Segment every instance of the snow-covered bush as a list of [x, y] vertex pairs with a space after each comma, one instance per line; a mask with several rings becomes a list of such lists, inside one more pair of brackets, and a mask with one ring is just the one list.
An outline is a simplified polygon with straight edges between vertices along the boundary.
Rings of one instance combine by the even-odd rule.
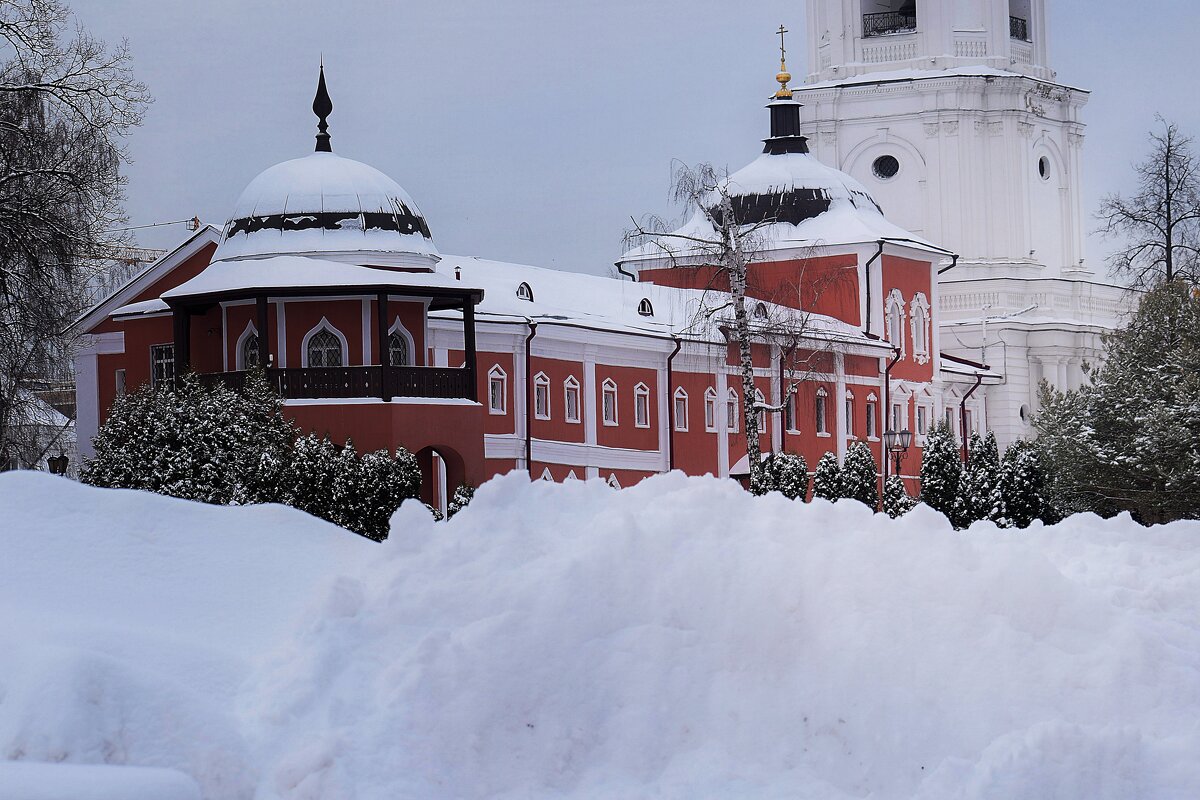
[[1050, 524], [1058, 521], [1060, 515], [1047, 498], [1045, 475], [1037, 448], [1026, 440], [1017, 440], [1006, 450], [1000, 469], [998, 514], [993, 520], [1005, 527], [1026, 528], [1036, 519]]
[[776, 491], [791, 499], [799, 499], [803, 500], [807, 498], [809, 481], [807, 464], [802, 455], [780, 452], [773, 454], [764, 461], [761, 485], [755, 487], [754, 494], [765, 494], [772, 491]]
[[475, 494], [475, 488], [468, 485], [460, 485], [454, 492], [447, 505], [447, 518], [452, 517], [468, 505]]
[[962, 476], [961, 460], [954, 436], [947, 423], [941, 422], [932, 428], [927, 438], [923, 453], [921, 472], [921, 501], [943, 514], [957, 527], [961, 527], [963, 512], [960, 491]]
[[841, 497], [856, 500], [865, 504], [873, 510], [879, 509], [878, 470], [868, 444], [860, 441], [854, 443], [848, 450], [841, 469]]
[[903, 481], [898, 475], [890, 475], [885, 482], [883, 500], [883, 509], [890, 517], [895, 518], [902, 516], [914, 507], [917, 501], [908, 495], [905, 489]]
[[818, 497], [832, 501], [839, 499], [842, 495], [842, 482], [841, 471], [835, 454], [827, 451], [819, 461], [813, 477], [813, 498]]
[[83, 467], [82, 481], [104, 487], [137, 489], [215, 504], [252, 504], [274, 502], [287, 504], [372, 538], [386, 537], [389, 517], [404, 499], [418, 496], [421, 476], [415, 458], [405, 450], [369, 452], [360, 457], [349, 441], [343, 448], [315, 435], [299, 436], [282, 414], [282, 404], [260, 372], [248, 375], [243, 389], [235, 392], [222, 384], [206, 387], [192, 374], [184, 378], [180, 387], [148, 387], [118, 400], [94, 441], [96, 456]]

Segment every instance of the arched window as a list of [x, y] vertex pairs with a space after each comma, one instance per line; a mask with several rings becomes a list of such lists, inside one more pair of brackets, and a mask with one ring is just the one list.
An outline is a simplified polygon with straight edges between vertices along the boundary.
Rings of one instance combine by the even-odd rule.
[[246, 370], [258, 366], [261, 359], [259, 337], [253, 323], [248, 324], [239, 341], [236, 357], [236, 370]]
[[893, 289], [888, 296], [886, 304], [886, 315], [888, 330], [888, 340], [894, 347], [898, 348], [903, 356], [905, 352], [904, 321], [904, 304], [902, 296], [898, 289]]
[[855, 408], [853, 392], [847, 390], [845, 395], [846, 437], [847, 439], [855, 438], [854, 429], [854, 414]]
[[535, 299], [530, 285], [523, 281], [518, 287], [516, 293], [518, 298], [524, 300], [531, 302]]
[[768, 317], [768, 312], [765, 304], [760, 302], [755, 306], [753, 314], [754, 318], [758, 320], [766, 320]]
[[639, 383], [634, 387], [635, 410], [635, 427], [646, 428], [650, 427], [649, 398], [649, 388], [643, 383]]
[[410, 363], [410, 357], [408, 343], [407, 339], [397, 330], [393, 330], [389, 335], [388, 342], [388, 348], [389, 362], [390, 366], [408, 366]]
[[543, 471], [540, 477], [541, 480], [553, 482], [554, 480], [553, 476], [551, 472], [547, 466]]
[[306, 367], [340, 367], [344, 365], [343, 341], [328, 324], [323, 321], [320, 328], [309, 334], [305, 347]]
[[[759, 434], [766, 432], [766, 411], [760, 405], [757, 409], [756, 417], [757, 419], [757, 429]], [[765, 397], [761, 390], [755, 389], [755, 404], [765, 404]]]
[[535, 417], [539, 419], [547, 420], [551, 419], [550, 400], [550, 382], [548, 377], [544, 373], [540, 372], [534, 377], [534, 409]]
[[824, 388], [819, 388], [816, 393], [815, 400], [815, 427], [817, 435], [829, 435], [827, 427], [827, 393]]
[[603, 382], [602, 389], [602, 420], [604, 425], [609, 426], [614, 426], [618, 425], [617, 390], [617, 384], [611, 379], [607, 379]]
[[564, 382], [565, 420], [570, 423], [580, 423], [580, 388], [579, 383], [573, 376], [569, 376]]
[[717, 432], [717, 391], [711, 386], [705, 390], [704, 402], [705, 428], [707, 432]]
[[930, 354], [929, 339], [930, 307], [928, 301], [923, 293], [917, 293], [914, 297], [911, 304], [911, 323], [914, 360], [920, 363], [928, 363]]
[[675, 390], [673, 397], [674, 427], [676, 431], [686, 432], [688, 429], [688, 396], [685, 390], [681, 386]]
[[654, 311], [652, 305], [648, 298], [644, 298], [639, 302], [638, 309], [638, 314], [644, 316], [654, 316]]
[[733, 388], [729, 388], [727, 392], [727, 430], [732, 433], [737, 433], [739, 429], [738, 418], [739, 420], [739, 409], [738, 396], [736, 392]]
[[866, 434], [869, 440], [873, 440], [878, 438], [878, 422], [877, 397], [873, 392], [867, 396], [866, 413]]

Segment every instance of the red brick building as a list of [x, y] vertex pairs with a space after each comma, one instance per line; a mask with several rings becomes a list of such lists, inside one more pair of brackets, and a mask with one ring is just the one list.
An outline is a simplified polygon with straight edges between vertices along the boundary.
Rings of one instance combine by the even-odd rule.
[[[722, 289], [706, 266], [687, 254], [648, 246], [628, 253], [617, 266], [637, 280], [622, 280], [438, 253], [427, 222], [406, 192], [387, 175], [331, 152], [323, 118], [316, 153], [269, 168], [248, 184], [224, 228], [204, 227], [85, 315], [79, 323], [85, 335], [76, 359], [79, 443], [83, 455], [117, 394], [191, 370], [236, 384], [251, 364], [264, 364], [298, 427], [367, 449], [404, 447], [417, 454], [426, 475], [426, 499], [441, 502], [447, 488], [515, 469], [553, 480], [600, 478], [622, 487], [667, 469], [729, 476], [744, 457], [737, 348], [726, 339], [727, 320], [697, 315]], [[971, 388], [998, 375], [939, 353], [937, 275], [954, 265], [951, 254], [889, 223], [861, 184], [811, 157], [799, 129], [799, 104], [782, 95], [770, 104], [772, 129], [762, 156], [727, 179], [740, 216], [762, 224], [763, 242], [751, 266], [754, 314], [766, 320], [789, 310], [805, 315], [799, 346], [787, 353], [767, 338], [754, 347], [758, 402], [781, 405], [790, 385], [796, 389], [785, 411], [760, 413], [762, 451], [798, 452], [813, 466], [826, 450], [842, 454], [851, 441], [867, 440], [882, 468], [881, 436], [888, 427], [916, 434], [901, 471], [910, 481], [918, 473], [924, 432], [940, 417], [974, 428], [983, 421], [982, 395]], [[684, 231], [703, 234], [704, 216], [696, 215]]]

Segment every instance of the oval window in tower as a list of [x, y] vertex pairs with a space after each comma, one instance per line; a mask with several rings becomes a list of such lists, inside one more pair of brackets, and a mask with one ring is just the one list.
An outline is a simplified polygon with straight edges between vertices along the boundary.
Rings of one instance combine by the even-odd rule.
[[899, 162], [896, 157], [889, 155], [882, 155], [875, 159], [872, 165], [873, 174], [880, 180], [888, 180], [892, 178], [899, 172], [900, 166]]
[[1048, 180], [1050, 176], [1050, 164], [1048, 159], [1046, 156], [1042, 156], [1038, 162], [1038, 170], [1040, 177], [1044, 180]]

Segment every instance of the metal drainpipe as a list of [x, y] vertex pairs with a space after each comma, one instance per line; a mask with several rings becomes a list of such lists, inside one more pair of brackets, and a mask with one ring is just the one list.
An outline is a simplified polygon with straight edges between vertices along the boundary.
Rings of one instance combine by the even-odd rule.
[[619, 273], [625, 276], [630, 278], [632, 282], [637, 282], [637, 277], [632, 273], [626, 271], [622, 266], [622, 262], [614, 262], [614, 265]]
[[866, 302], [865, 333], [871, 335], [871, 292], [870, 269], [871, 264], [881, 257], [883, 251], [884, 243], [883, 239], [877, 242], [878, 248], [877, 253], [868, 261], [864, 268], [864, 280], [866, 292]]
[[[890, 372], [901, 357], [901, 350], [897, 346], [894, 350], [894, 356], [890, 363], [886, 366], [884, 375], [885, 379], [884, 386], [884, 406], [882, 410], [884, 414], [885, 431], [891, 430], [890, 403]], [[888, 454], [886, 450], [886, 437], [880, 436], [881, 443], [882, 478], [885, 484], [888, 476]]]
[[968, 435], [966, 423], [966, 402], [979, 387], [982, 382], [982, 374], [977, 372], [975, 385], [964, 395], [960, 408], [960, 428], [962, 444], [962, 460], [964, 464], [968, 462], [969, 458], [968, 441]]
[[673, 360], [681, 349], [682, 341], [679, 337], [674, 337], [675, 346], [667, 360], [666, 367], [668, 403], [668, 459], [669, 471], [673, 471], [675, 467], [675, 446], [674, 442], [675, 424], [675, 414], [673, 396]]
[[945, 273], [956, 267], [959, 256], [958, 254], [951, 254], [952, 261], [951, 265], [943, 269], [939, 270], [937, 274], [940, 275]]
[[526, 317], [526, 322], [529, 328], [529, 333], [525, 340], [525, 351], [524, 355], [526, 379], [525, 390], [525, 423], [526, 427], [525, 442], [525, 456], [527, 464], [527, 471], [532, 480], [532, 429], [533, 407], [533, 376], [531, 372], [531, 343], [537, 332], [537, 323]]

